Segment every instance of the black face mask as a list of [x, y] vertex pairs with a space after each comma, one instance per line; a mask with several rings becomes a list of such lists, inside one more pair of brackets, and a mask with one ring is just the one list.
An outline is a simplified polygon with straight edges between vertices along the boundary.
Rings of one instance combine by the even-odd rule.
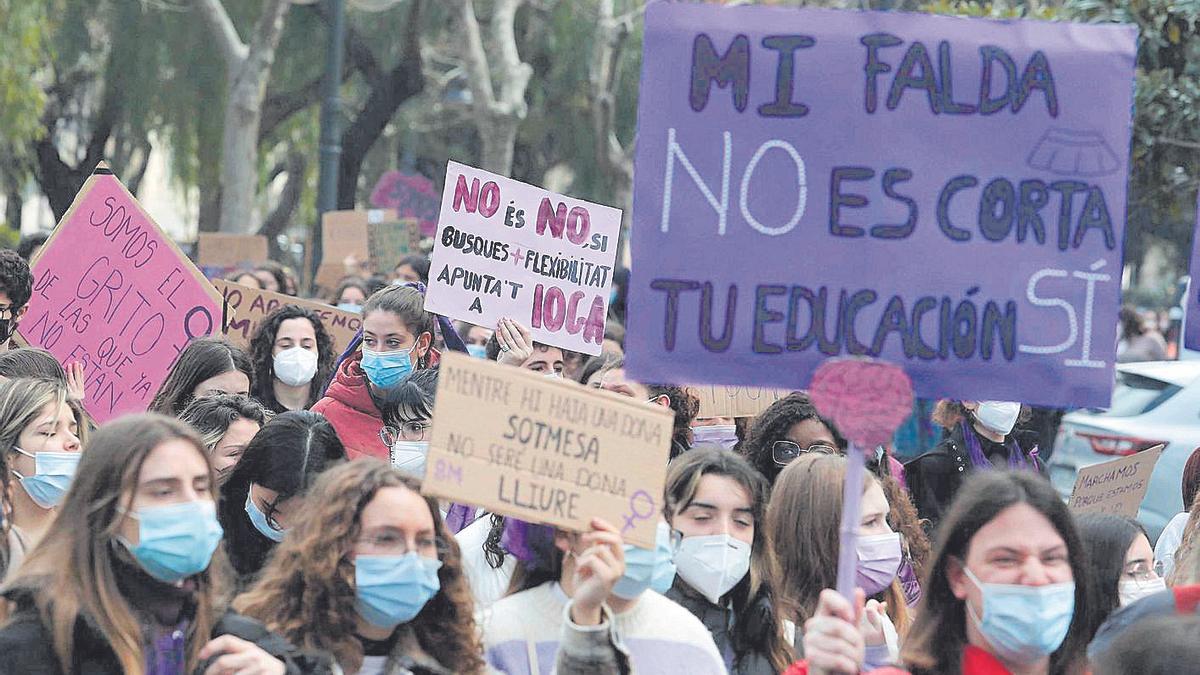
[[10, 319], [0, 319], [0, 342], [5, 342], [9, 340], [15, 332], [18, 324]]

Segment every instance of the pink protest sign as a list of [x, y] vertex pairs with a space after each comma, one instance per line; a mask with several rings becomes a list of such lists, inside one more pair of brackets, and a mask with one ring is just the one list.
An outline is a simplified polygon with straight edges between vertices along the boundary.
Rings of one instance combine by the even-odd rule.
[[418, 222], [422, 236], [432, 236], [436, 231], [440, 201], [433, 182], [424, 176], [417, 174], [407, 174], [394, 169], [383, 174], [375, 185], [370, 197], [370, 202], [374, 207], [395, 209], [401, 218], [415, 218]]
[[863, 451], [888, 443], [897, 428], [911, 412], [913, 400], [912, 382], [902, 368], [893, 364], [869, 358], [843, 358], [824, 362], [815, 373], [809, 387], [809, 396], [820, 413], [832, 420], [852, 443], [848, 453], [840, 531], [837, 590], [848, 599], [852, 599], [857, 569], [857, 542], [865, 468]]
[[222, 324], [221, 297], [146, 213], [114, 175], [94, 175], [87, 180], [33, 265], [34, 291], [19, 332], [31, 345], [46, 348], [62, 363], [82, 362], [85, 369], [85, 410], [100, 424], [124, 414], [145, 411], [175, 360], [190, 339], [219, 331]]
[[579, 200], [451, 161], [448, 166], [424, 309], [477, 325], [495, 326], [502, 317], [514, 318], [529, 328], [535, 341], [589, 354], [600, 354], [621, 218], [619, 209]]
[[866, 450], [889, 442], [895, 431], [912, 412], [913, 392], [911, 380], [902, 368], [888, 362], [864, 358], [846, 358], [827, 361], [819, 367], [813, 377], [808, 390], [813, 403], [821, 413], [834, 421], [843, 435]]

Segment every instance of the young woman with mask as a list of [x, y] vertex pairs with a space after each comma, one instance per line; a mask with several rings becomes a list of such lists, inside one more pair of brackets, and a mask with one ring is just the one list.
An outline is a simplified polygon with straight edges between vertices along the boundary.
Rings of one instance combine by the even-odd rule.
[[386, 390], [399, 385], [412, 371], [436, 366], [440, 355], [432, 347], [436, 316], [423, 310], [424, 296], [416, 287], [388, 286], [373, 294], [364, 305], [361, 349], [341, 363], [323, 399], [312, 407], [313, 411], [326, 415], [344, 442], [349, 457], [372, 456], [387, 460], [390, 452], [380, 441], [380, 434], [384, 425], [381, 410]]
[[933, 420], [945, 429], [945, 435], [934, 449], [909, 461], [905, 466], [907, 486], [920, 516], [935, 526], [949, 506], [966, 476], [980, 469], [1002, 468], [1041, 471], [1042, 467], [1036, 451], [1036, 433], [1031, 440], [1018, 439], [1014, 429], [1022, 414], [1022, 405], [1014, 402], [990, 401], [963, 401], [941, 400], [934, 409]]
[[222, 581], [219, 575], [221, 530], [215, 517], [212, 468], [195, 432], [178, 421], [159, 415], [136, 415], [109, 424], [98, 430], [81, 462], [79, 474], [62, 503], [60, 515], [5, 588], [0, 610], [0, 674], [71, 673], [140, 675], [193, 672], [274, 674], [314, 672], [292, 660], [294, 650], [253, 621], [221, 612]]
[[468, 323], [464, 321], [458, 321], [455, 325], [456, 330], [462, 338], [467, 348], [468, 353], [473, 357], [483, 359], [488, 359], [487, 352], [488, 345], [494, 333], [493, 329]]
[[779, 570], [768, 543], [763, 520], [769, 488], [762, 476], [741, 457], [716, 447], [698, 447], [672, 461], [666, 481], [666, 510], [671, 527], [683, 535], [674, 559], [677, 569], [674, 585], [665, 595], [695, 614], [709, 629], [730, 673], [737, 675], [774, 674], [784, 670], [795, 658], [786, 639], [778, 602]]
[[[676, 542], [665, 522], [659, 524], [656, 547], [652, 550], [622, 544], [616, 527], [594, 518], [591, 532], [582, 534], [531, 524], [506, 518], [505, 548], [520, 561], [513, 579], [512, 594], [493, 605], [483, 630], [488, 662], [495, 670], [514, 675], [552, 672], [555, 652], [571, 644], [562, 636], [580, 625], [592, 626], [591, 637], [601, 643], [594, 651], [612, 657], [619, 651], [631, 671], [650, 673], [677, 672], [690, 674], [725, 673], [725, 665], [707, 629], [693, 614], [659, 594], [669, 589], [676, 573], [671, 562]], [[594, 672], [608, 672], [607, 668], [597, 666]]]
[[457, 547], [442, 525], [434, 500], [420, 496], [418, 482], [384, 462], [369, 458], [332, 468], [316, 482], [288, 537], [279, 547], [256, 584], [233, 603], [238, 610], [261, 621], [299, 647], [329, 651], [347, 675], [377, 675], [411, 671], [419, 673], [481, 673], [484, 668], [469, 593], [459, 562]]
[[218, 478], [218, 484], [223, 485], [243, 455], [248, 444], [267, 421], [270, 414], [258, 401], [242, 395], [218, 395], [195, 400], [187, 406], [179, 418], [198, 432], [209, 454]]
[[282, 413], [268, 421], [247, 446], [245, 453], [222, 490], [218, 514], [226, 539], [226, 550], [236, 573], [239, 589], [248, 586], [264, 565], [270, 553], [298, 521], [296, 514], [305, 500], [306, 491], [322, 472], [345, 459], [344, 448], [333, 428], [322, 415], [305, 411]]
[[730, 417], [714, 417], [712, 418], [698, 418], [691, 424], [693, 442], [695, 446], [708, 445], [718, 445], [727, 451], [734, 451], [739, 441], [735, 419]]
[[1161, 575], [1165, 578], [1169, 578], [1175, 566], [1175, 556], [1183, 541], [1190, 515], [1190, 511], [1195, 510], [1195, 498], [1200, 489], [1200, 448], [1196, 448], [1184, 464], [1181, 481], [1183, 511], [1175, 515], [1164, 528], [1156, 542], [1154, 550], [1156, 560], [1161, 566]]
[[366, 284], [362, 280], [355, 278], [344, 280], [330, 298], [330, 303], [343, 310], [357, 313], [361, 312], [364, 304], [369, 295]]
[[250, 343], [250, 355], [254, 365], [254, 396], [274, 413], [308, 409], [317, 401], [325, 384], [331, 375], [336, 354], [333, 341], [315, 311], [294, 305], [285, 305], [268, 315], [258, 326]]
[[[781, 589], [783, 615], [801, 629], [815, 613], [821, 591], [836, 584], [846, 461], [844, 457], [824, 454], [807, 454], [791, 462], [780, 475], [772, 492], [766, 518], [767, 535], [774, 544], [776, 556], [786, 582]], [[860, 627], [868, 641], [867, 663], [872, 667], [897, 662], [900, 645], [911, 621], [898, 575], [902, 559], [901, 536], [892, 529], [887, 520], [890, 507], [878, 480], [869, 472], [865, 479], [858, 526], [856, 584], [870, 598]]]
[[[1086, 555], [1070, 511], [1047, 481], [1025, 471], [980, 471], [968, 479], [942, 520], [924, 596], [901, 655], [906, 669], [914, 675], [1081, 675], [1086, 669], [1085, 649], [1089, 638], [1090, 605], [1086, 589]], [[805, 626], [804, 648], [807, 662], [787, 672], [816, 674], [861, 672], [863, 637], [851, 622], [861, 609], [861, 595], [857, 607], [832, 590], [824, 590], [813, 618]]]
[[392, 464], [421, 481], [425, 475], [425, 461], [428, 454], [434, 403], [438, 380], [438, 370], [419, 370], [410, 374], [397, 386], [385, 391], [382, 410], [384, 425], [380, 434], [380, 440], [389, 451]]
[[1166, 583], [1156, 570], [1153, 552], [1144, 528], [1134, 519], [1108, 514], [1081, 514], [1075, 519], [1087, 556], [1087, 577], [1089, 581], [1089, 605], [1092, 610], [1089, 640], [1113, 612], [1142, 598], [1166, 590]]
[[253, 379], [253, 365], [247, 354], [241, 349], [219, 338], [199, 338], [190, 342], [180, 355], [150, 404], [149, 411], [176, 417], [195, 399], [220, 394], [232, 394], [249, 395]]
[[55, 380], [17, 379], [0, 382], [0, 467], [4, 473], [0, 481], [0, 502], [4, 536], [0, 544], [0, 579], [10, 570], [16, 568], [24, 556], [41, 538], [52, 521], [56, 510], [76, 474], [82, 450], [74, 410], [68, 405], [66, 385]]

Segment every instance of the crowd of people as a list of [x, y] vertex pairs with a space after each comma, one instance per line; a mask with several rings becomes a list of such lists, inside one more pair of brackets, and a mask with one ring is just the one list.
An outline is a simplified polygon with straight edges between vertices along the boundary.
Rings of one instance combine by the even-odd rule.
[[[1155, 543], [1136, 521], [1116, 516], [1074, 516], [1049, 484], [1021, 403], [989, 401], [938, 401], [932, 420], [945, 431], [939, 443], [904, 463], [882, 446], [869, 455], [857, 530], [855, 596], [835, 593], [848, 442], [802, 391], [786, 395], [752, 418], [699, 418], [699, 400], [679, 383], [638, 383], [623, 367], [626, 272], [618, 274], [602, 353], [592, 358], [536, 341], [518, 318], [487, 327], [452, 322], [423, 310], [429, 262], [418, 256], [401, 262], [388, 278], [346, 278], [325, 301], [362, 315], [362, 334], [350, 345], [335, 345], [317, 313], [286, 304], [262, 320], [246, 350], [215, 336], [196, 339], [183, 350], [145, 412], [94, 427], [85, 413], [87, 373], [37, 348], [11, 347], [0, 359], [0, 675], [133, 673], [142, 675], [480, 673], [876, 673], [1025, 675], [1167, 673], [1200, 660], [1200, 506], [1180, 514]], [[454, 350], [670, 409], [674, 420], [661, 516], [653, 549], [628, 545], [614, 524], [596, 517], [586, 532], [569, 531], [421, 496], [442, 356]], [[0, 341], [9, 342], [31, 296], [32, 274], [17, 251], [0, 251]], [[295, 295], [295, 277], [280, 265], [265, 264], [232, 277], [238, 283]], [[1185, 504], [1194, 504], [1200, 481], [1200, 453], [1180, 476]]]

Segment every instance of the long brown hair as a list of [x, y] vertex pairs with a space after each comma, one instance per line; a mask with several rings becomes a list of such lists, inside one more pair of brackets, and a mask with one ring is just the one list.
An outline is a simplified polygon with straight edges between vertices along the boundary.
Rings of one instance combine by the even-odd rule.
[[783, 672], [796, 658], [783, 635], [783, 619], [778, 600], [780, 574], [764, 522], [764, 516], [769, 489], [766, 479], [743, 458], [720, 448], [700, 447], [683, 454], [670, 463], [666, 481], [666, 518], [673, 523], [676, 516], [691, 505], [702, 478], [707, 475], [723, 476], [739, 484], [750, 497], [751, 514], [754, 524], [750, 571], [730, 592], [734, 614], [732, 637], [737, 659], [752, 651], [762, 653], [776, 671]]
[[[363, 646], [355, 634], [357, 623], [354, 565], [347, 556], [361, 533], [361, 513], [382, 487], [403, 487], [419, 493], [419, 483], [382, 460], [364, 458], [325, 471], [311, 489], [296, 521], [252, 588], [234, 601], [236, 610], [262, 621], [271, 629], [301, 647], [330, 651], [347, 672], [357, 671], [363, 660]], [[446, 543], [438, 573], [440, 590], [408, 625], [423, 650], [457, 672], [480, 672], [484, 669], [482, 649], [474, 622], [472, 597], [463, 573], [459, 548], [440, 517], [436, 501], [426, 498], [438, 538]]]
[[978, 531], [1011, 506], [1022, 503], [1027, 504], [1047, 518], [1066, 544], [1069, 562], [1075, 582], [1075, 608], [1069, 631], [1063, 643], [1050, 657], [1049, 675], [1081, 672], [1086, 664], [1085, 651], [1089, 639], [1088, 628], [1092, 615], [1087, 589], [1088, 583], [1084, 549], [1071, 514], [1062, 500], [1044, 478], [1022, 471], [980, 471], [971, 473], [951, 504], [949, 511], [939, 525], [934, 557], [922, 584], [923, 596], [916, 613], [916, 618], [902, 649], [901, 659], [915, 675], [949, 675], [960, 673], [962, 652], [967, 642], [967, 619], [964, 602], [954, 595], [948, 579], [949, 560], [954, 559], [964, 564], [973, 538]]
[[[145, 668], [142, 630], [132, 608], [119, 589], [114, 565], [115, 545], [124, 511], [130, 511], [143, 463], [152, 451], [163, 443], [180, 439], [192, 445], [207, 466], [211, 485], [217, 485], [208, 455], [194, 431], [179, 421], [155, 413], [126, 417], [101, 427], [92, 437], [55, 519], [5, 588], [31, 589], [41, 618], [51, 634], [55, 653], [61, 665], [74, 663], [76, 622], [85, 617], [108, 643], [126, 674], [141, 675]], [[191, 672], [199, 662], [198, 653], [209, 640], [221, 603], [223, 559], [219, 551], [207, 570], [195, 576], [196, 614], [188, 629], [186, 671]], [[6, 619], [15, 608], [11, 602], [0, 602], [0, 619]]]
[[[767, 512], [767, 528], [786, 582], [781, 603], [785, 614], [800, 626], [814, 614], [820, 591], [836, 586], [844, 480], [846, 472], [846, 458], [839, 456], [808, 453], [790, 462], [776, 480]], [[888, 614], [902, 638], [906, 633], [911, 620], [899, 581], [895, 579], [883, 593]], [[864, 491], [879, 482], [872, 473], [866, 472], [864, 478]]]

